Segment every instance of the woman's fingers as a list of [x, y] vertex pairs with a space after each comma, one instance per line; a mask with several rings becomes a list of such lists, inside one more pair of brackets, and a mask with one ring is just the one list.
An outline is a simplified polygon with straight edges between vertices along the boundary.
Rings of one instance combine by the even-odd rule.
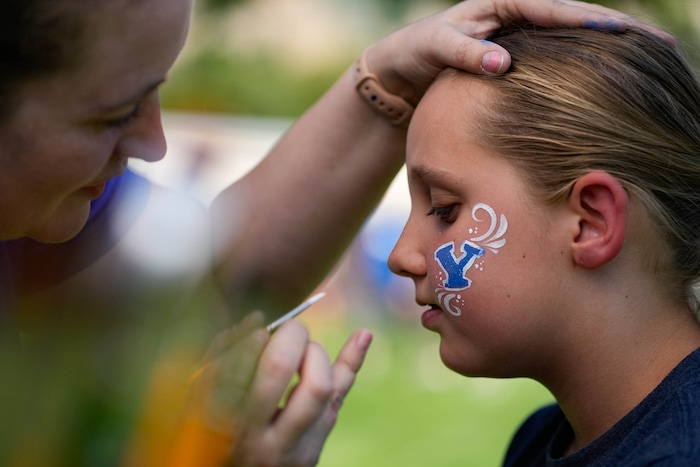
[[270, 429], [276, 440], [286, 440], [286, 445], [279, 445], [279, 464], [286, 465], [287, 460], [293, 459], [304, 465], [316, 465], [323, 445], [334, 425], [343, 400], [352, 386], [357, 374], [361, 367], [372, 337], [369, 331], [361, 330], [353, 334], [346, 343], [332, 366], [325, 350], [316, 342], [309, 342], [300, 368], [299, 381], [290, 395], [285, 406], [274, 421]]
[[223, 331], [216, 336], [208, 348], [204, 358], [205, 363], [213, 360], [223, 353], [227, 352], [232, 346], [256, 330], [264, 327], [264, 314], [259, 311], [255, 311], [249, 314], [236, 325]]
[[[332, 425], [328, 408], [336, 387], [334, 383], [334, 369], [326, 352], [318, 343], [309, 341], [307, 329], [297, 321], [290, 321], [279, 328], [271, 339], [261, 358], [256, 375], [250, 387], [244, 424], [237, 437], [231, 460], [242, 465], [315, 465]], [[356, 350], [347, 351], [342, 365], [352, 372], [357, 372], [361, 363], [362, 356], [356, 355]], [[298, 381], [285, 402], [283, 400], [290, 383], [298, 373]], [[347, 382], [341, 388], [344, 395], [349, 388]]]
[[290, 321], [281, 326], [271, 337], [259, 360], [256, 374], [249, 389], [248, 413], [246, 413], [247, 423], [251, 429], [263, 431], [277, 413], [279, 404], [300, 367], [306, 351], [308, 336], [308, 331], [300, 322]]
[[262, 314], [256, 312], [241, 322], [238, 326], [225, 330], [218, 335], [210, 346], [201, 368], [192, 376], [193, 388], [192, 402], [210, 428], [227, 435], [232, 435], [241, 415], [241, 409], [245, 405], [249, 387], [256, 373], [259, 359], [269, 339], [269, 335], [263, 328]]
[[[240, 429], [236, 433], [236, 443], [231, 455], [231, 461], [243, 465], [315, 465], [324, 443], [334, 424], [342, 402], [350, 389], [363, 362], [372, 337], [369, 331], [361, 330], [354, 333], [347, 341], [332, 365], [323, 346], [309, 340], [306, 328], [298, 322], [290, 321], [279, 328], [269, 341], [260, 358], [246, 398], [235, 419], [240, 420]], [[283, 399], [296, 374], [299, 380], [285, 402]]]
[[321, 346], [313, 342], [309, 343], [300, 375], [300, 379], [278, 420], [279, 429], [300, 432], [308, 430], [314, 424], [318, 424], [319, 430], [329, 433], [335, 422], [343, 401], [350, 390], [362, 365], [372, 339], [372, 334], [367, 330], [358, 330], [345, 343], [332, 367], [325, 351]]
[[[640, 21], [628, 15], [613, 9], [597, 4], [592, 4], [574, 0], [559, 0], [572, 6], [603, 14], [621, 21], [624, 26], [634, 26], [648, 31], [670, 44], [674, 46], [677, 44], [677, 39], [672, 35], [648, 23]], [[584, 22], [583, 27], [594, 28], [601, 26], [591, 20], [587, 20], [590, 22]]]
[[275, 421], [274, 431], [286, 434], [288, 439], [295, 443], [319, 421], [323, 418], [333, 392], [333, 373], [330, 361], [324, 349], [317, 342], [308, 342], [303, 361], [299, 370], [299, 381], [290, 394], [283, 409]]
[[671, 35], [650, 24], [638, 20], [622, 12], [597, 4], [574, 0], [540, 0], [531, 2], [515, 2], [514, 6], [506, 10], [506, 14], [512, 14], [515, 10], [519, 11], [506, 24], [520, 22], [524, 20], [540, 26], [566, 26], [588, 28], [617, 30], [622, 31], [632, 26], [644, 29], [675, 46], [676, 39]]
[[348, 340], [340, 352], [333, 366], [333, 393], [331, 397], [329, 409], [331, 418], [334, 422], [346, 396], [350, 390], [363, 363], [373, 337], [370, 331], [363, 329], [355, 332]]
[[529, 22], [545, 27], [577, 27], [596, 28], [622, 31], [631, 26], [644, 28], [670, 43], [675, 43], [673, 36], [622, 13], [599, 5], [572, 0], [468, 0], [396, 31], [374, 45], [367, 57], [368, 68], [380, 77], [383, 84], [391, 93], [399, 95], [415, 104], [440, 71], [447, 67], [453, 67], [477, 74], [502, 74], [510, 68], [511, 57], [505, 49], [488, 41], [489, 37], [505, 25]]

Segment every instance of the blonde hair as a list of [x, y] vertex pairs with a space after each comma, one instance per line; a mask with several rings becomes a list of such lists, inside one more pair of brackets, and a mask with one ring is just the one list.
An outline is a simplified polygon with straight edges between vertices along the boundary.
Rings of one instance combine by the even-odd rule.
[[477, 135], [483, 145], [505, 157], [520, 167], [537, 195], [552, 203], [565, 199], [576, 179], [593, 170], [603, 170], [617, 178], [630, 194], [644, 204], [666, 245], [667, 253], [659, 255], [658, 272], [669, 278], [671, 288], [689, 300], [695, 312], [700, 308], [692, 287], [700, 278], [700, 85], [690, 66], [673, 47], [645, 31], [629, 30], [625, 33], [578, 29], [543, 29], [527, 26], [502, 31], [493, 41], [505, 47], [514, 59], [512, 69], [503, 76], [480, 78], [490, 86], [491, 106], [481, 114]]

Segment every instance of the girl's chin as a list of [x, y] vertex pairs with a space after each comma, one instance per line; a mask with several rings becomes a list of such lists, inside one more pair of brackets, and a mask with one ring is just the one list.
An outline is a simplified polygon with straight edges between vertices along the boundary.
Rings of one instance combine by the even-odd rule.
[[441, 336], [439, 353], [442, 363], [450, 370], [463, 376], [470, 377], [488, 377], [495, 376], [493, 370], [486, 365], [484, 361], [475, 356], [471, 357], [458, 350], [456, 353], [454, 347]]

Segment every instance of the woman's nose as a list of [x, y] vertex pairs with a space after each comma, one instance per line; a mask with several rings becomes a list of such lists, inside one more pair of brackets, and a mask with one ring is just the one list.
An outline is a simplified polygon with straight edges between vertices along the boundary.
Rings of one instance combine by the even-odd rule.
[[167, 149], [167, 145], [162, 125], [160, 101], [156, 91], [142, 102], [140, 113], [129, 132], [127, 132], [119, 143], [116, 151], [118, 155], [127, 158], [136, 158], [141, 159], [147, 162], [155, 162], [161, 160], [165, 156]]

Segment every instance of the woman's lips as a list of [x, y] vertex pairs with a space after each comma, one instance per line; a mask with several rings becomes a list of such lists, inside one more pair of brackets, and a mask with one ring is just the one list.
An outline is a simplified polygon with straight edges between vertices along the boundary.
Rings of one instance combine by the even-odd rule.
[[88, 198], [93, 200], [99, 198], [103, 193], [105, 189], [106, 185], [106, 181], [101, 183], [94, 185], [81, 188], [79, 191], [80, 194]]

